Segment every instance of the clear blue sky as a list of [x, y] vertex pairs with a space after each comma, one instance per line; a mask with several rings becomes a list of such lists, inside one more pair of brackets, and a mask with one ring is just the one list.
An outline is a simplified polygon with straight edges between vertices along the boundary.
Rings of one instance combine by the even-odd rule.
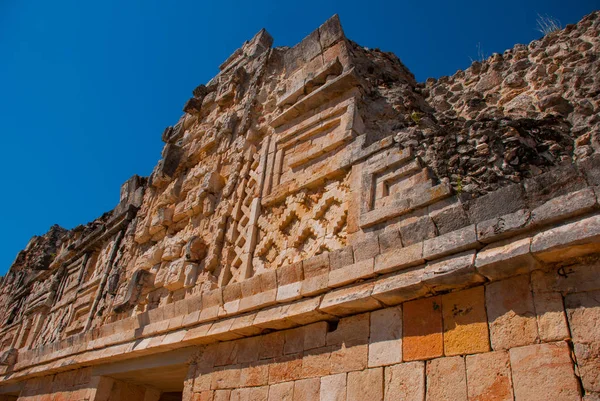
[[24, 248], [31, 236], [44, 234], [54, 222], [68, 228], [87, 222], [113, 208], [118, 201], [120, 184], [134, 174], [149, 175], [160, 156], [162, 130], [177, 121], [184, 103], [198, 84], [207, 82], [218, 70], [218, 65], [246, 40], [264, 27], [272, 34], [276, 46], [294, 45], [333, 14], [338, 12], [347, 36], [362, 45], [395, 52], [420, 80], [452, 74], [469, 66], [471, 58], [476, 59], [478, 42], [486, 54], [501, 52], [517, 43], [526, 43], [541, 36], [535, 29], [537, 13], [548, 14], [560, 20], [563, 25], [573, 23], [600, 6], [600, 1], [571, 0], [439, 1], [282, 1], [240, 0], [220, 1], [108, 0], [91, 2], [78, 0], [0, 0], [0, 71], [1, 189], [0, 274], [4, 274], [20, 249]]

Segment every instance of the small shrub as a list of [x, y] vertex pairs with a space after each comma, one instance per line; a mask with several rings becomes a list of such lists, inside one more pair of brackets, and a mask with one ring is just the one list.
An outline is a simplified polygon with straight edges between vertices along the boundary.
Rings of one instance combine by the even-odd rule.
[[543, 34], [543, 35], [547, 35], [553, 32], [561, 30], [561, 26], [560, 21], [548, 15], [543, 15], [538, 14], [537, 23], [537, 30]]

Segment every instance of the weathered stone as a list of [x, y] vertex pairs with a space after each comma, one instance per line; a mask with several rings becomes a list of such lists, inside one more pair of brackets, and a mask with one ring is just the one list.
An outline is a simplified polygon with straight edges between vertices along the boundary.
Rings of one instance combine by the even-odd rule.
[[533, 256], [530, 251], [531, 243], [531, 238], [528, 237], [516, 240], [511, 239], [490, 244], [477, 253], [475, 264], [478, 272], [490, 280], [497, 280], [531, 272], [539, 267], [540, 263]]
[[510, 352], [510, 359], [515, 399], [534, 400], [546, 400], [558, 397], [562, 400], [579, 400], [580, 396], [568, 345], [564, 342], [559, 342], [512, 348]]
[[500, 351], [466, 356], [466, 367], [468, 391], [468, 399], [480, 401], [488, 400], [507, 401], [513, 400], [513, 392], [510, 366], [508, 353]]
[[537, 340], [538, 336], [535, 311], [532, 294], [529, 285], [529, 278], [525, 276], [519, 276], [509, 279], [491, 283], [486, 288], [486, 303], [492, 349], [497, 350], [503, 350], [524, 345], [534, 344]]
[[429, 399], [453, 401], [467, 400], [467, 387], [465, 367], [465, 362], [463, 357], [456, 356], [450, 357], [434, 359], [426, 362], [427, 387], [426, 392], [426, 398]]
[[348, 373], [347, 382], [347, 401], [360, 401], [364, 400], [383, 401], [383, 368], [377, 368], [368, 369], [358, 372], [352, 372]]
[[384, 391], [384, 401], [390, 401], [400, 399], [408, 401], [422, 401], [425, 397], [425, 366], [424, 362], [417, 361], [389, 366], [385, 368]]
[[315, 378], [313, 379], [309, 379], [299, 380], [294, 382], [294, 392], [293, 401], [310, 401], [319, 399], [320, 391], [320, 378]]
[[456, 253], [470, 249], [479, 247], [475, 224], [467, 227], [424, 241], [423, 256], [426, 260], [433, 260], [448, 255], [452, 253]]
[[545, 231], [533, 237], [531, 248], [532, 253], [538, 258], [545, 262], [555, 262], [585, 255], [600, 251], [600, 215], [596, 215], [591, 217]]
[[403, 349], [403, 361], [421, 360], [435, 358], [443, 355], [443, 337], [441, 296], [434, 297], [408, 302], [403, 305], [403, 339], [402, 343]]
[[598, 324], [600, 316], [600, 291], [593, 291], [584, 293], [570, 294], [565, 297], [565, 304], [567, 311], [569, 322], [569, 326], [573, 335], [574, 350], [579, 372], [583, 386], [586, 391], [600, 392], [600, 333], [598, 329]]
[[489, 340], [483, 288], [484, 287], [480, 286], [475, 288], [448, 294], [442, 296], [442, 305], [444, 329], [444, 354], [447, 356], [485, 352], [489, 351]]
[[346, 401], [347, 390], [346, 389], [346, 374], [344, 373], [333, 375], [321, 377], [320, 391], [320, 401]]
[[370, 316], [369, 360], [368, 365], [370, 367], [384, 366], [402, 362], [402, 310], [399, 306], [392, 308], [388, 308], [372, 312]]
[[429, 262], [426, 267], [423, 276], [423, 281], [428, 287], [437, 292], [441, 292], [447, 290], [467, 287], [485, 280], [476, 270], [474, 265], [475, 259], [475, 251], [467, 251], [460, 254], [455, 255], [433, 262]]

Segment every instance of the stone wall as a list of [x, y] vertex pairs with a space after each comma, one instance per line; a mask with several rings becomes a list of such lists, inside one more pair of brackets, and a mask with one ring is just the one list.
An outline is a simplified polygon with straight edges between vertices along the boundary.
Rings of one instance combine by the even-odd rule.
[[223, 63], [216, 78], [194, 90], [178, 123], [164, 130], [162, 158], [149, 178], [133, 177], [122, 186], [118, 207], [91, 223], [68, 231], [55, 226], [44, 237], [35, 237], [18, 257], [0, 286], [0, 396], [22, 400], [313, 400], [382, 400], [595, 399], [599, 398], [600, 342], [598, 334], [600, 251], [600, 155], [596, 153], [599, 103], [598, 13], [591, 14], [576, 25], [472, 66], [465, 71], [420, 85], [395, 55], [360, 47], [346, 38], [336, 15], [292, 48], [271, 48], [272, 38], [263, 29]]

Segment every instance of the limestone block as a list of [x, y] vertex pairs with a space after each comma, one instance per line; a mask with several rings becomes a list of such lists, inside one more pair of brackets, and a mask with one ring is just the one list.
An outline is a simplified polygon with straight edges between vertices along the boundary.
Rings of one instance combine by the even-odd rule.
[[329, 273], [328, 282], [328, 287], [333, 288], [343, 286], [362, 279], [366, 279], [371, 277], [375, 274], [373, 270], [374, 266], [374, 258], [370, 258], [368, 259], [363, 259], [357, 262], [335, 270], [331, 270]]
[[418, 361], [393, 365], [385, 368], [384, 389], [384, 401], [392, 401], [400, 399], [407, 401], [421, 401], [425, 399], [425, 366], [424, 362]]
[[347, 246], [341, 249], [333, 251], [329, 253], [330, 267], [332, 271], [346, 266], [354, 264], [354, 248], [351, 246]]
[[284, 331], [284, 354], [290, 354], [302, 352], [304, 349], [304, 326], [299, 328], [292, 329]]
[[403, 361], [409, 361], [435, 358], [443, 355], [442, 298], [438, 296], [407, 302], [403, 305]]
[[373, 289], [373, 283], [367, 283], [363, 284], [359, 284], [329, 292], [324, 296], [319, 309], [325, 313], [337, 316], [344, 316], [376, 309], [380, 308], [382, 304], [370, 295]]
[[293, 401], [294, 382], [282, 382], [284, 383], [279, 383], [269, 386], [268, 401]]
[[347, 401], [361, 401], [366, 400], [379, 401], [383, 401], [383, 368], [379, 367], [357, 372], [349, 372], [347, 378]]
[[533, 256], [530, 251], [531, 238], [528, 237], [520, 239], [510, 239], [490, 244], [478, 252], [475, 263], [478, 272], [484, 276], [491, 280], [497, 280], [521, 274], [528, 273], [540, 267], [540, 263]]
[[371, 313], [370, 326], [369, 349], [369, 354], [368, 367], [375, 367], [396, 364], [402, 362], [402, 307], [393, 307], [375, 311]]
[[539, 287], [544, 283], [536, 283], [537, 279], [537, 275], [532, 275], [532, 286], [534, 290], [533, 295], [534, 303], [536, 314], [539, 338], [543, 342], [552, 342], [562, 340], [570, 339], [570, 334], [564, 309], [563, 296], [558, 292], [548, 291], [544, 288]]
[[583, 386], [586, 391], [600, 392], [600, 331], [597, 324], [600, 320], [600, 291], [593, 291], [584, 293], [570, 294], [565, 297], [565, 305], [566, 305], [570, 328], [573, 335], [573, 340], [576, 359]]
[[510, 359], [515, 398], [531, 401], [544, 401], [553, 399], [570, 400], [580, 400], [580, 395], [578, 385], [570, 355], [570, 349], [566, 342], [538, 344], [510, 349]]
[[444, 352], [446, 356], [477, 353], [490, 351], [489, 339], [485, 306], [484, 287], [480, 286], [474, 288], [457, 292], [446, 294], [442, 296], [442, 306], [444, 330]]
[[413, 266], [421, 264], [424, 262], [423, 253], [423, 243], [420, 242], [403, 248], [396, 248], [377, 256], [375, 259], [374, 271], [379, 274], [386, 273], [403, 269]]
[[301, 354], [293, 354], [280, 357], [276, 357], [269, 366], [269, 384], [285, 382], [296, 380], [302, 376], [302, 359]]
[[313, 378], [300, 380], [294, 382], [294, 392], [293, 401], [311, 401], [319, 399], [320, 391], [320, 378]]
[[373, 289], [372, 296], [381, 302], [387, 305], [396, 305], [406, 301], [426, 296], [430, 292], [423, 282], [423, 275], [426, 269], [422, 267], [417, 267], [399, 272], [380, 279], [376, 282]]
[[426, 395], [426, 399], [445, 401], [467, 401], [467, 389], [465, 365], [464, 357], [455, 356], [453, 357], [448, 357], [431, 360], [426, 363], [427, 384]]
[[328, 330], [328, 322], [318, 322], [303, 327], [304, 340], [303, 345], [303, 350], [308, 350], [322, 347], [326, 345], [326, 341]]
[[326, 334], [326, 345], [339, 345], [343, 343], [350, 344], [366, 344], [368, 341], [370, 330], [370, 313], [365, 313], [340, 319], [334, 330], [329, 330]]
[[447, 255], [453, 253], [457, 253], [466, 250], [481, 247], [477, 239], [477, 233], [475, 225], [471, 225], [466, 227], [424, 241], [423, 256], [426, 260], [433, 260]]
[[509, 401], [513, 401], [513, 392], [509, 356], [507, 352], [500, 351], [466, 356], [466, 366], [469, 400], [486, 400]]
[[261, 387], [250, 387], [239, 389], [232, 390], [230, 398], [230, 401], [267, 401], [269, 388], [268, 386], [263, 386]]
[[333, 348], [335, 349], [331, 352], [330, 361], [330, 367], [331, 365], [330, 373], [335, 374], [339, 373], [363, 370], [367, 368], [368, 356], [368, 343], [351, 345], [342, 342], [342, 344]]
[[303, 355], [301, 378], [321, 377], [331, 374], [331, 352], [336, 348], [332, 346], [327, 346], [319, 348], [315, 348], [305, 351]]
[[592, 291], [600, 289], [600, 262], [596, 261], [587, 261], [583, 260], [578, 264], [553, 268], [547, 271], [540, 270], [532, 272], [532, 282], [534, 290], [538, 292], [547, 292], [552, 291], [559, 292], [564, 294], [578, 292]]
[[582, 256], [600, 251], [600, 215], [596, 215], [578, 221], [560, 226], [543, 232], [534, 236], [531, 247], [531, 251], [536, 257], [545, 262], [549, 263], [567, 260], [567, 259]]
[[503, 350], [524, 345], [533, 344], [537, 341], [538, 335], [535, 310], [531, 291], [529, 287], [529, 276], [523, 275], [489, 284], [486, 288], [486, 302], [492, 349], [497, 350]]
[[269, 363], [266, 361], [257, 361], [255, 362], [247, 363], [241, 365], [240, 380], [239, 386], [248, 387], [263, 386], [268, 384], [269, 374]]
[[347, 378], [347, 373], [343, 373], [339, 374], [326, 376], [321, 377], [320, 392], [320, 401], [346, 401], [347, 389], [346, 390]]
[[354, 251], [354, 260], [358, 262], [364, 259], [374, 258], [376, 256], [380, 253], [378, 237], [377, 236], [373, 236], [353, 245]]
[[529, 210], [525, 209], [522, 209], [515, 212], [481, 222], [477, 222], [477, 240], [483, 243], [489, 243], [501, 240], [504, 238], [514, 236], [531, 228], [531, 214]]
[[484, 277], [477, 273], [474, 266], [475, 258], [475, 250], [471, 250], [433, 262], [429, 262], [424, 270], [423, 280], [426, 285], [435, 292], [439, 292], [467, 287], [485, 281]]
[[283, 332], [273, 332], [260, 337], [259, 348], [259, 359], [266, 359], [271, 358], [278, 357], [283, 355], [283, 350], [285, 339]]

